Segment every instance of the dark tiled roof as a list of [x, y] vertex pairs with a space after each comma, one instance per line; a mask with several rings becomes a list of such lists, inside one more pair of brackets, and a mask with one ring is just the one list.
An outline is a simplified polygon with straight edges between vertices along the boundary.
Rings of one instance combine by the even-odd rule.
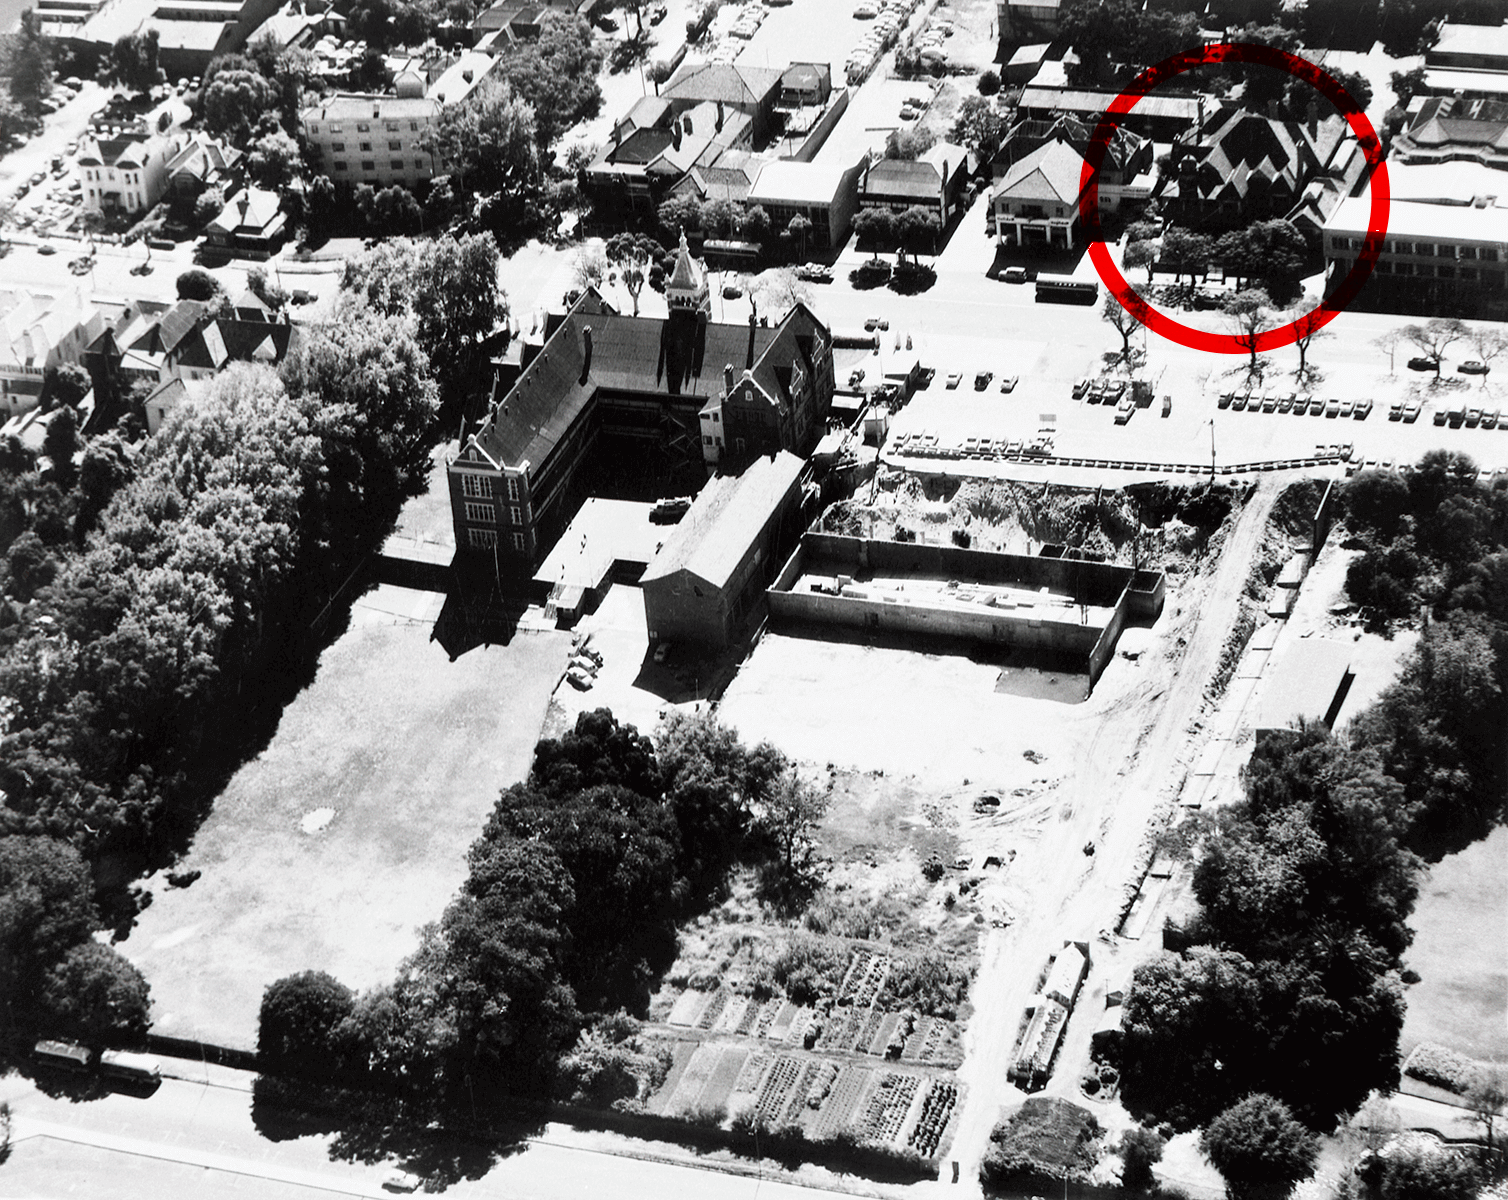
[[704, 102], [721, 100], [731, 104], [758, 105], [779, 88], [782, 74], [779, 70], [730, 64], [706, 63], [684, 68], [661, 92], [663, 98]]
[[165, 312], [139, 337], [127, 348], [158, 353], [170, 353], [186, 338], [191, 335], [208, 310], [208, 305], [203, 302], [192, 300], [181, 300]]
[[[599, 389], [615, 393], [708, 399], [721, 391], [725, 364], [740, 374], [752, 362], [757, 381], [774, 395], [788, 397], [790, 366], [804, 339], [809, 345], [822, 325], [800, 304], [776, 327], [711, 323], [683, 311], [666, 318], [630, 317], [615, 312], [590, 288], [544, 344], [492, 415], [475, 434], [475, 444], [494, 464], [516, 466], [526, 461], [538, 469]], [[583, 375], [585, 328], [591, 328], [592, 356], [589, 370]]]
[[860, 194], [864, 196], [932, 202], [939, 198], [941, 182], [937, 169], [927, 162], [884, 159], [874, 165], [863, 179], [860, 186]]

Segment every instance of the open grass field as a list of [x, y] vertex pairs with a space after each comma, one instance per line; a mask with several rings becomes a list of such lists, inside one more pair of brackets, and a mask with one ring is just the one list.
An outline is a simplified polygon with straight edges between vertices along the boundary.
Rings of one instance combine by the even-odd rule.
[[1407, 989], [1408, 1007], [1400, 1046], [1405, 1054], [1421, 1041], [1436, 1041], [1469, 1056], [1508, 1064], [1508, 941], [1504, 937], [1504, 917], [1508, 899], [1508, 827], [1499, 827], [1488, 837], [1428, 868], [1411, 924], [1416, 936], [1405, 962], [1421, 975], [1421, 981]]
[[417, 945], [417, 928], [437, 918], [465, 875], [465, 855], [502, 788], [526, 775], [549, 696], [569, 653], [568, 634], [520, 631], [511, 644], [469, 651], [452, 664], [424, 624], [354, 622], [323, 654], [315, 681], [287, 709], [271, 744], [232, 778], [179, 869], [203, 872], [188, 889], [170, 888], [160, 874], [146, 881], [155, 899], [121, 949], [145, 974], [152, 988], [157, 1031], [247, 1048], [255, 1044], [258, 1005], [265, 984], [302, 969], [324, 969], [356, 989], [383, 982]]

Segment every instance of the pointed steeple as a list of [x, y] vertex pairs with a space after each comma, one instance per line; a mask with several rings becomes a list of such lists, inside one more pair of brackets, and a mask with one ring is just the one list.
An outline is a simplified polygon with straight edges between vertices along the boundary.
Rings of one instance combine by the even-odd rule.
[[705, 270], [698, 261], [691, 256], [683, 229], [680, 236], [675, 265], [666, 284], [666, 295], [668, 307], [673, 311], [679, 309], [693, 311], [703, 310], [710, 313], [710, 293]]

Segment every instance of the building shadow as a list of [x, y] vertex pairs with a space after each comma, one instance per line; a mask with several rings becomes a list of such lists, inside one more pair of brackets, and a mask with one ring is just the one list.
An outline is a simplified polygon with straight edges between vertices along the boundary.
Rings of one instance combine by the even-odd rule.
[[471, 650], [494, 645], [505, 646], [510, 643], [529, 604], [528, 580], [504, 577], [486, 578], [465, 569], [458, 562], [452, 569], [450, 585], [443, 605], [431, 633], [431, 640], [438, 642], [452, 662]]

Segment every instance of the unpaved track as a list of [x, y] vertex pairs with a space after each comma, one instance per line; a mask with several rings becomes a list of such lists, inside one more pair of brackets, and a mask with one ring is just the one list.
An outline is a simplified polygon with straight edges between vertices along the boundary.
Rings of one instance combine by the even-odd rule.
[[[1149, 649], [1143, 678], [1125, 693], [1090, 700], [1072, 720], [1090, 722], [1076, 769], [1059, 787], [1056, 820], [1049, 820], [1040, 841], [1012, 864], [1012, 885], [1031, 897], [1012, 926], [988, 934], [973, 995], [976, 1016], [970, 1026], [960, 1075], [968, 1087], [950, 1157], [960, 1163], [960, 1186], [951, 1185], [951, 1170], [945, 1166], [940, 1184], [950, 1196], [979, 1195], [978, 1168], [1002, 1106], [1022, 1095], [1005, 1080], [1018, 1023], [1044, 962], [1067, 939], [1094, 942], [1097, 934], [1115, 920], [1149, 822], [1164, 795], [1171, 791], [1227, 633], [1239, 610], [1240, 597], [1281, 485], [1266, 477], [1234, 521], [1214, 571], [1184, 584], [1165, 610], [1159, 637]], [[1073, 1095], [1075, 1080], [1054, 1079], [1048, 1092]], [[1094, 943], [1091, 958], [1104, 958], [1106, 944]], [[1082, 851], [1088, 841], [1097, 847], [1092, 857]], [[1073, 1022], [1095, 1018], [1080, 1010]]]

